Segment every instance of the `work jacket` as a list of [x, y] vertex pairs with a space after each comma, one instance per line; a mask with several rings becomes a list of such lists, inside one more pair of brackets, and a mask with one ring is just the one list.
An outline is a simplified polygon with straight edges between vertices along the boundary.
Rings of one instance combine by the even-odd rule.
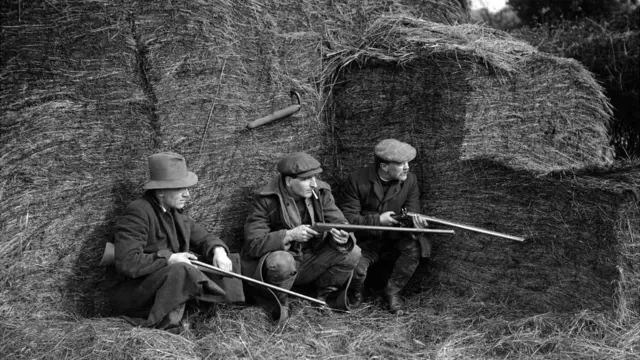
[[[406, 181], [394, 181], [385, 193], [374, 163], [370, 166], [360, 169], [350, 173], [341, 191], [339, 205], [345, 217], [351, 224], [380, 226], [380, 214], [391, 211], [399, 215], [403, 208], [411, 212], [421, 213], [419, 186], [415, 175], [409, 171]], [[384, 238], [402, 236], [401, 233], [392, 234], [388, 232], [374, 231], [359, 231], [354, 234], [361, 241], [380, 241]], [[420, 243], [423, 258], [430, 256], [431, 248], [430, 240], [421, 235], [415, 236]]]
[[[302, 252], [313, 252], [325, 243], [341, 251], [348, 252], [354, 248], [355, 240], [351, 235], [347, 244], [337, 244], [329, 233], [324, 233], [319, 237], [312, 238], [307, 243], [293, 242], [284, 245], [284, 238], [287, 231], [300, 225], [299, 213], [294, 200], [284, 189], [282, 175], [278, 176], [254, 194], [250, 213], [245, 222], [244, 229], [244, 245], [241, 252], [242, 270], [245, 275], [259, 279], [256, 269], [261, 258], [271, 252], [279, 250], [289, 251], [293, 253], [294, 257]], [[317, 180], [318, 187], [314, 189], [319, 199], [312, 197], [306, 200], [308, 210], [312, 215], [312, 223], [318, 222], [331, 223], [347, 223], [346, 219], [335, 203], [330, 186], [323, 181]]]

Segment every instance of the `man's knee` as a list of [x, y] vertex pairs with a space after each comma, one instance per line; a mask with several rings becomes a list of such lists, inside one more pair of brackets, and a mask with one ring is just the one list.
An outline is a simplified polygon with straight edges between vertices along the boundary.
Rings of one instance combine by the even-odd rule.
[[275, 251], [268, 254], [264, 263], [264, 272], [265, 280], [270, 283], [279, 283], [291, 278], [297, 274], [295, 259], [293, 257], [288, 251]]
[[170, 276], [174, 276], [184, 274], [197, 268], [194, 267], [194, 266], [188, 263], [180, 262], [176, 262], [178, 263], [174, 263], [167, 266], [167, 274]]
[[362, 256], [361, 248], [356, 245], [355, 245], [351, 252], [349, 252], [347, 260], [347, 262], [351, 267], [355, 268], [358, 264], [359, 263]]
[[353, 249], [349, 253], [340, 252], [336, 252], [333, 257], [333, 266], [337, 265], [347, 267], [351, 269], [354, 269], [360, 261], [361, 257], [361, 250], [356, 244]]

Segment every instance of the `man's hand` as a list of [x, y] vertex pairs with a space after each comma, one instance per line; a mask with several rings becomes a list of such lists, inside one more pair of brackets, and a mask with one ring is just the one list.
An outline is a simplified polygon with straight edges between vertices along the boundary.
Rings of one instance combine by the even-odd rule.
[[427, 228], [429, 225], [427, 221], [424, 217], [416, 215], [412, 215], [413, 225], [414, 223], [415, 228]]
[[320, 234], [314, 230], [308, 225], [301, 225], [286, 231], [285, 239], [285, 243], [288, 243], [292, 241], [306, 242], [313, 237]]
[[333, 235], [333, 239], [339, 244], [346, 244], [348, 240], [349, 236], [349, 233], [343, 230], [340, 230], [333, 228], [329, 232]]
[[168, 260], [168, 264], [170, 265], [178, 263], [186, 263], [192, 265], [190, 261], [191, 260], [197, 260], [197, 256], [191, 253], [186, 252], [182, 252], [180, 253], [175, 253], [170, 256]]
[[228, 271], [232, 271], [232, 261], [230, 260], [226, 251], [222, 246], [218, 246], [214, 248], [214, 252], [212, 264], [217, 267], [223, 270]]
[[390, 216], [396, 214], [392, 211], [389, 211], [384, 213], [380, 214], [379, 218], [380, 220], [380, 224], [383, 226], [389, 226], [397, 224], [399, 222]]

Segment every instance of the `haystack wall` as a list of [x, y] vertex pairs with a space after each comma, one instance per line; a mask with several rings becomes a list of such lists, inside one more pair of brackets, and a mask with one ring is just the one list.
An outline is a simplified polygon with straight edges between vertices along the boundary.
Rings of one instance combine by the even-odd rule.
[[[527, 128], [487, 129], [481, 151], [471, 152], [470, 128], [492, 122], [488, 113], [502, 109], [483, 108], [477, 101], [480, 92], [502, 92], [491, 100], [511, 107], [513, 114], [527, 114], [529, 93], [490, 80], [482, 81], [474, 79], [480, 72], [476, 67], [458, 63], [444, 57], [434, 57], [424, 61], [401, 66], [377, 65], [373, 62], [362, 68], [354, 66], [343, 72], [332, 94], [335, 115], [336, 171], [342, 175], [352, 169], [369, 164], [372, 158], [371, 150], [377, 141], [390, 137], [409, 142], [417, 148], [418, 155], [411, 169], [419, 177], [424, 212], [432, 216], [527, 238], [524, 244], [461, 230], [454, 237], [436, 236], [435, 256], [430, 263], [424, 261], [421, 273], [413, 286], [422, 289], [442, 285], [466, 295], [505, 302], [514, 307], [533, 312], [566, 311], [587, 308], [609, 309], [613, 303], [615, 284], [619, 279], [616, 271], [618, 246], [622, 240], [616, 233], [615, 223], [622, 200], [614, 190], [584, 184], [573, 179], [570, 170], [565, 177], [543, 176], [525, 166], [513, 167], [509, 160], [521, 160], [521, 164], [535, 164], [534, 156], [555, 157], [533, 152], [532, 148], [547, 149], [554, 135], [547, 132], [539, 121], [527, 121]], [[583, 159], [562, 157], [563, 165], [584, 166]], [[560, 93], [552, 93], [548, 101], [561, 102]], [[594, 148], [606, 148], [606, 144], [596, 138]], [[579, 127], [570, 126], [569, 132], [582, 133]], [[517, 140], [531, 148], [512, 145]], [[509, 126], [509, 122], [497, 121], [498, 126]], [[540, 121], [550, 121], [549, 117], [540, 115]], [[541, 76], [539, 68], [531, 76]], [[553, 131], [564, 132], [559, 126]]]

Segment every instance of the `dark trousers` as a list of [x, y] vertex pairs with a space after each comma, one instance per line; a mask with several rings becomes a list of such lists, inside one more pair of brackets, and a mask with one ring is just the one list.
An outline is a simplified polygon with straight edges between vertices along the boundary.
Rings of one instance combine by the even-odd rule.
[[341, 252], [329, 246], [323, 246], [314, 253], [307, 252], [297, 256], [288, 251], [275, 251], [266, 256], [263, 273], [266, 282], [288, 289], [295, 285], [306, 285], [314, 283], [317, 290], [321, 290], [330, 287], [340, 288], [347, 282], [353, 270], [360, 259], [360, 250], [357, 246], [350, 252]]
[[389, 239], [382, 238], [374, 239], [360, 239], [358, 245], [361, 247], [362, 255], [360, 260], [356, 267], [352, 281], [352, 288], [358, 287], [362, 287], [366, 278], [369, 267], [377, 262], [385, 255], [391, 253], [399, 253], [393, 264], [390, 275], [385, 287], [384, 292], [389, 295], [399, 293], [408, 282], [418, 266], [421, 258], [421, 248], [418, 240], [411, 237], [399, 237], [401, 238]]
[[149, 327], [156, 325], [174, 308], [192, 299], [198, 299], [203, 301], [214, 302], [224, 298], [225, 292], [202, 272], [190, 264], [178, 263], [163, 268], [147, 276], [134, 279], [128, 279], [117, 285], [111, 295], [111, 302], [116, 314], [122, 314], [124, 318], [134, 325]]

